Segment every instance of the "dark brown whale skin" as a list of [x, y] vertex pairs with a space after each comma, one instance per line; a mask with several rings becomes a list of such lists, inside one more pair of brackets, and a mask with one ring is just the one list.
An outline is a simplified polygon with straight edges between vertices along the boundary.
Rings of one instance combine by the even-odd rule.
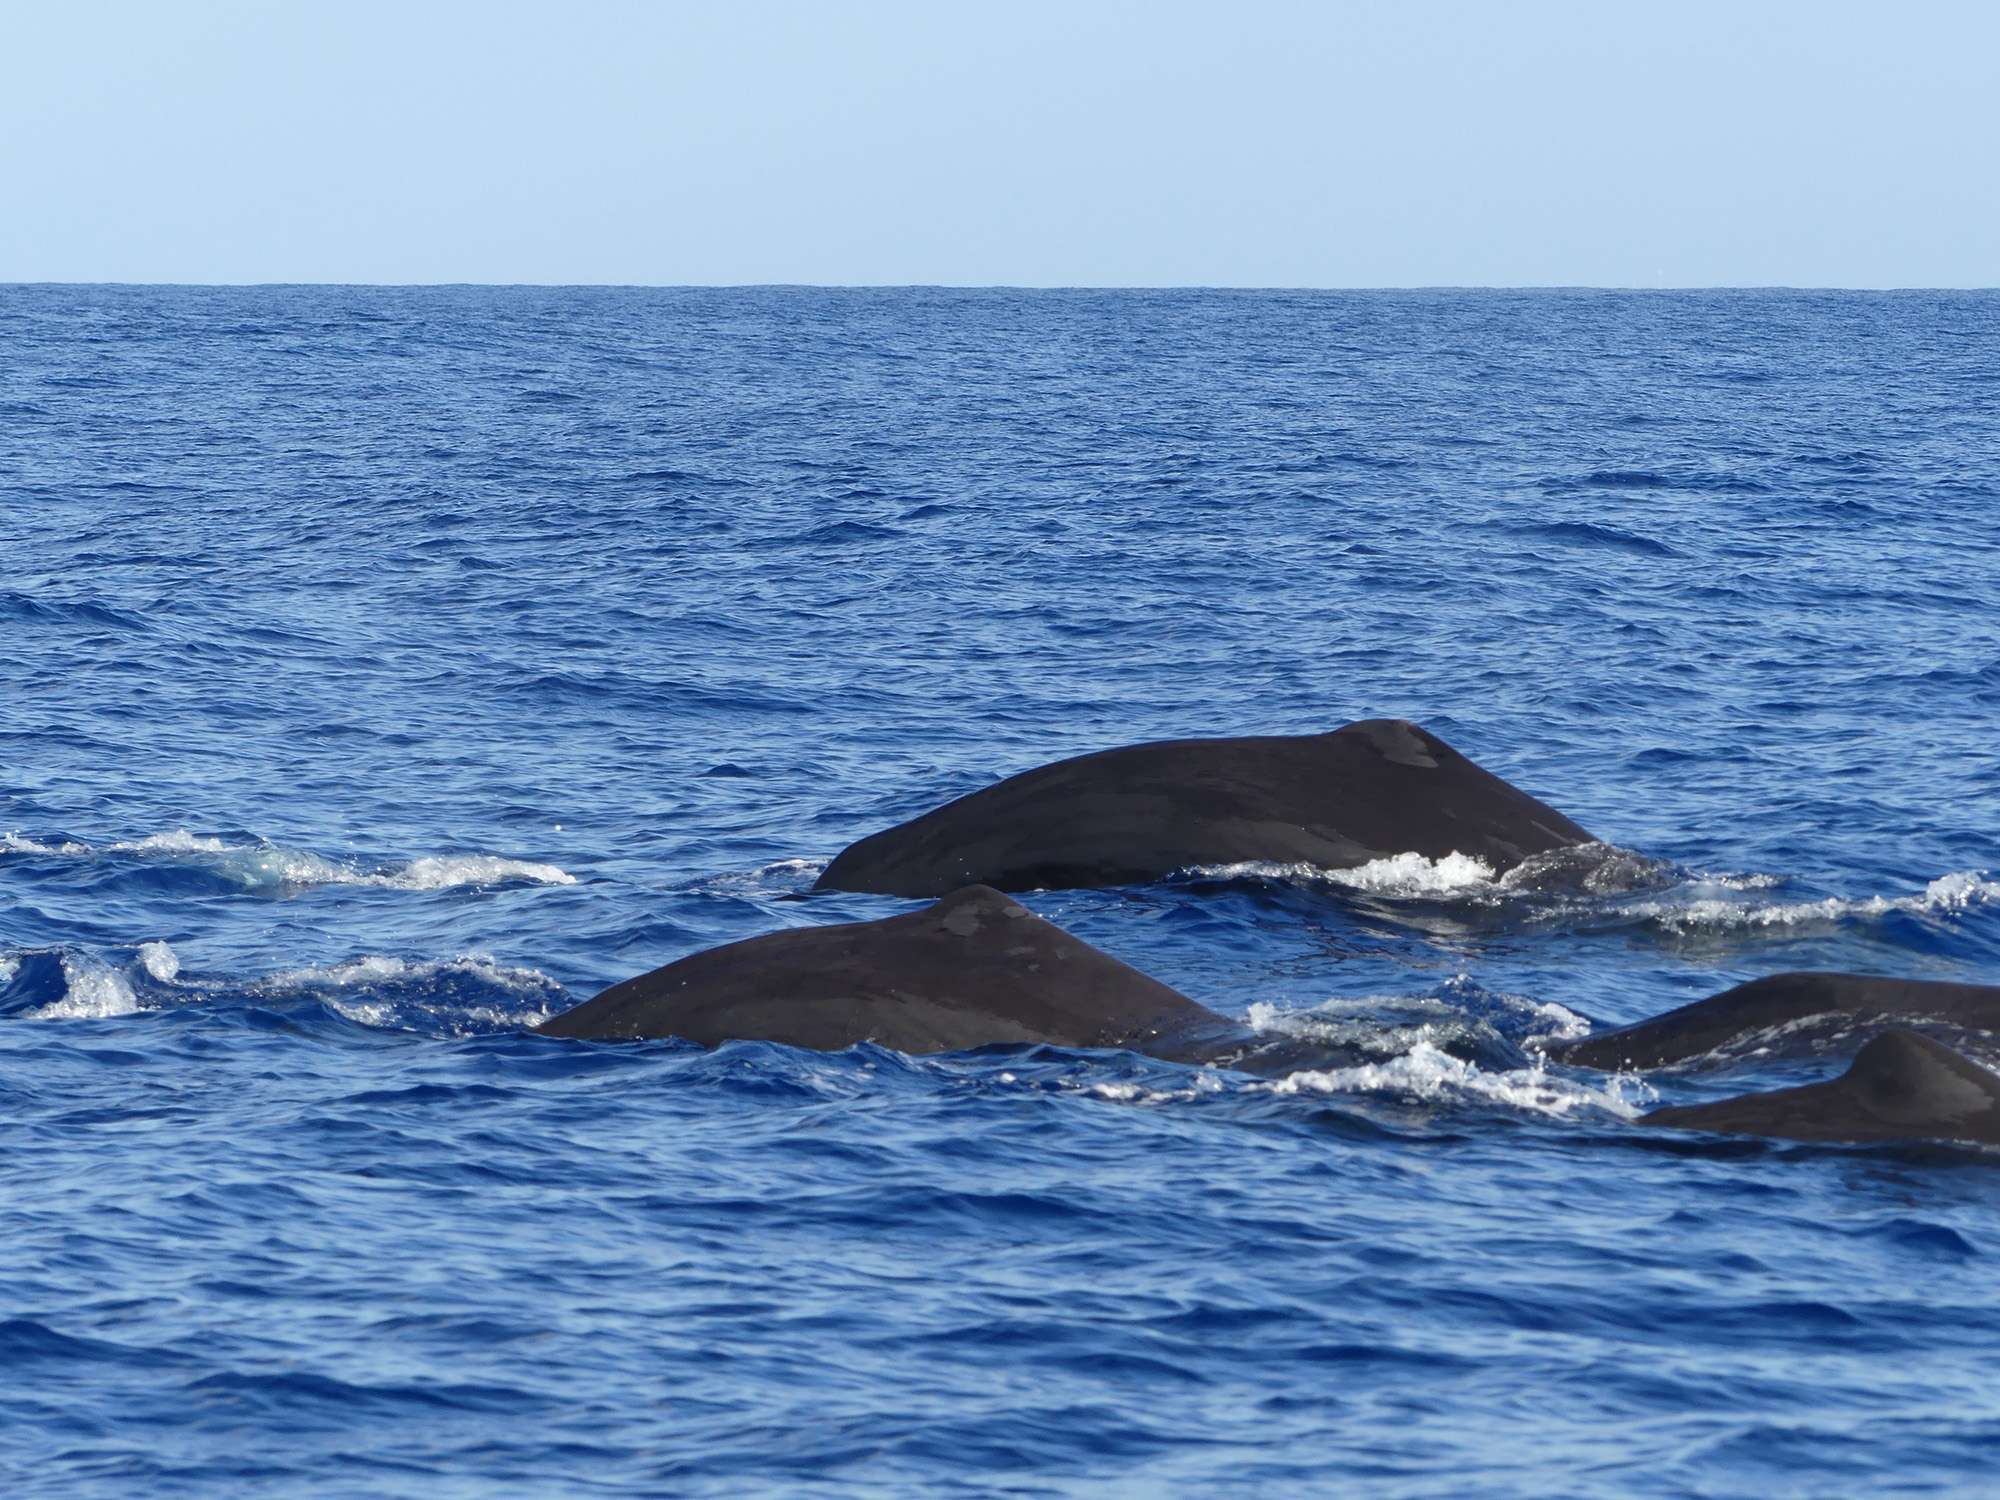
[[1434, 859], [1457, 853], [1476, 857], [1503, 871], [1531, 855], [1592, 840], [1592, 834], [1556, 810], [1481, 768], [1440, 739], [1407, 720], [1368, 720], [1315, 736], [1178, 740], [1130, 746], [1064, 760], [1010, 778], [848, 846], [819, 877], [818, 888], [918, 897], [937, 896], [972, 882], [1009, 890], [1105, 886], [1149, 881], [1189, 867], [1246, 862], [1304, 863], [1336, 870], [1411, 851]]
[[[537, 1028], [549, 1036], [605, 1041], [674, 1037], [711, 1047], [733, 1040], [761, 1040], [817, 1050], [840, 1050], [866, 1041], [916, 1055], [1009, 1044], [1131, 1049], [1175, 1062], [1220, 1064], [1268, 1074], [1329, 1063], [1310, 1043], [1273, 1043], [1052, 925], [994, 888], [973, 885], [918, 911], [884, 919], [771, 933], [695, 954], [613, 987]], [[2000, 1144], [2000, 1078], [1925, 1036], [1898, 1029], [1868, 1042], [1843, 1078], [1805, 1087], [1653, 1112], [1642, 1123], [1688, 1129], [1836, 1142], [1932, 1139]]]
[[1632, 1025], [1549, 1047], [1550, 1056], [1567, 1064], [1610, 1070], [1661, 1067], [1699, 1057], [1739, 1037], [1770, 1027], [1823, 1014], [1849, 1015], [1863, 1021], [1936, 1021], [1967, 1029], [2000, 1031], [2000, 987], [1888, 978], [1841, 973], [1790, 972], [1755, 980]]
[[772, 933], [700, 952], [610, 988], [537, 1028], [547, 1035], [593, 1039], [680, 1038], [709, 1047], [750, 1038], [819, 1050], [837, 1050], [866, 1041], [916, 1055], [1002, 1044], [1123, 1047], [1175, 1060], [1204, 1059], [1244, 1033], [1239, 1025], [1045, 921], [996, 889], [974, 886], [955, 892], [924, 910], [874, 921], [804, 928]]
[[1929, 1037], [1906, 1029], [1891, 1029], [1864, 1044], [1845, 1075], [1829, 1081], [1699, 1105], [1662, 1108], [1643, 1116], [1641, 1123], [1683, 1129], [1833, 1143], [1944, 1141], [2000, 1147], [2000, 1076]]

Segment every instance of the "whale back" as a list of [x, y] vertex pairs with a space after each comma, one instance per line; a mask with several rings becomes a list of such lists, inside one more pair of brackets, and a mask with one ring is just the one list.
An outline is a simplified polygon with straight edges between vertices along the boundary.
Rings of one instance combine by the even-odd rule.
[[998, 890], [976, 886], [958, 891], [922, 911], [874, 921], [780, 931], [705, 951], [621, 983], [537, 1028], [548, 1035], [597, 1039], [680, 1038], [710, 1047], [732, 1040], [755, 1039], [832, 1051], [867, 1041], [917, 1055], [1008, 1043], [1096, 1047], [1126, 1046], [1174, 1057], [1179, 1039], [1231, 1029], [1225, 1018], [1036, 916]]
[[1505, 870], [1532, 854], [1592, 840], [1589, 832], [1554, 809], [1483, 769], [1440, 739], [1406, 720], [1370, 720], [1317, 736], [1179, 740], [1124, 747], [1070, 759], [1016, 775], [849, 846], [821, 874], [820, 888], [932, 897], [972, 881], [1010, 890], [1114, 885], [1152, 880], [1185, 868], [1246, 862], [1302, 863], [1339, 870], [1408, 851], [1436, 859], [1458, 852]]
[[1568, 1064], [1604, 1069], [1660, 1067], [1699, 1057], [1752, 1032], [1819, 1015], [1843, 1015], [1866, 1019], [1938, 1021], [1973, 1029], [2000, 1030], [2000, 987], [1834, 973], [1791, 972], [1758, 979], [1636, 1024], [1550, 1047], [1551, 1055]]
[[1642, 1123], [1732, 1134], [1751, 1134], [1802, 1140], [1855, 1143], [1895, 1140], [1943, 1140], [2000, 1146], [2000, 1076], [1929, 1037], [1899, 1028], [1876, 1036], [1860, 1050], [1846, 1074], [1830, 1081], [1706, 1104], [1658, 1109], [1643, 1117]]

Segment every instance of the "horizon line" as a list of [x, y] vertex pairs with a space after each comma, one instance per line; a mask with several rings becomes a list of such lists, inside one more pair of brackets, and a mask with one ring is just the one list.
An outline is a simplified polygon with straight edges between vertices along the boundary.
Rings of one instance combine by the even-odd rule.
[[1188, 292], [1347, 293], [1445, 292], [1617, 292], [1640, 293], [1738, 292], [1995, 292], [2000, 284], [1963, 283], [1904, 284], [1745, 282], [1658, 284], [1571, 282], [1296, 284], [1216, 282], [1155, 283], [1145, 282], [868, 282], [812, 281], [681, 282], [505, 280], [501, 281], [451, 280], [376, 281], [362, 280], [123, 280], [0, 279], [0, 289], [75, 288], [167, 289], [269, 289], [320, 288], [391, 290], [462, 289], [710, 291], [794, 290], [839, 291]]

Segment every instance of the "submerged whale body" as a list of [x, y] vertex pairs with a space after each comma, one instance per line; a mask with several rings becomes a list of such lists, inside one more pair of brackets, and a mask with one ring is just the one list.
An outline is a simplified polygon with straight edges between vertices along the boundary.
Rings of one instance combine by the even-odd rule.
[[1838, 1079], [1706, 1104], [1658, 1109], [1643, 1117], [1641, 1123], [1685, 1129], [1839, 1143], [1938, 1140], [2000, 1146], [2000, 1077], [1929, 1037], [1904, 1029], [1892, 1029], [1873, 1038], [1858, 1052], [1847, 1072]]
[[1128, 1048], [1179, 1061], [1205, 1056], [1242, 1030], [1235, 1023], [1036, 916], [995, 889], [972, 885], [919, 912], [874, 921], [787, 930], [704, 951], [622, 983], [537, 1028], [548, 1035], [594, 1039], [680, 1038], [711, 1047], [730, 1040], [765, 1040], [809, 1049], [838, 1050], [865, 1041], [917, 1055], [1003, 1044]]
[[[816, 1050], [838, 1050], [867, 1042], [916, 1055], [1006, 1044], [1129, 1049], [1177, 1063], [1214, 1063], [1266, 1074], [1333, 1062], [1321, 1043], [1264, 1038], [1065, 932], [993, 888], [975, 885], [953, 893], [921, 911], [879, 920], [775, 932], [698, 953], [613, 987], [537, 1028], [546, 1035], [597, 1041], [676, 1037], [710, 1047], [734, 1040], [759, 1040]], [[1897, 1029], [1869, 1041], [1843, 1078], [1798, 1088], [1653, 1111], [1641, 1124], [1834, 1142], [1934, 1139], [2000, 1144], [2000, 1077], [1925, 1036]], [[1590, 1065], [1585, 1044], [1573, 1044], [1562, 1059]], [[1855, 980], [1856, 976], [1778, 976], [1785, 980]], [[1732, 1013], [1764, 1016], [1766, 1008], [1744, 1004]], [[1916, 986], [1921, 990], [1975, 990], [1969, 986]]]
[[1302, 863], [1336, 870], [1411, 851], [1432, 859], [1463, 853], [1504, 871], [1534, 854], [1592, 841], [1592, 835], [1561, 813], [1486, 771], [1435, 736], [1405, 720], [1368, 720], [1316, 736], [1181, 740], [1130, 746], [1069, 759], [1020, 774], [851, 845], [829, 864], [816, 887], [914, 897], [937, 896], [972, 882], [1010, 890], [1104, 886], [1152, 880], [1188, 867], [1246, 862]]
[[1792, 972], [1752, 981], [1644, 1021], [1549, 1048], [1550, 1055], [1567, 1064], [1603, 1069], [1662, 1067], [1696, 1058], [1754, 1032], [1821, 1015], [1847, 1016], [1860, 1023], [1891, 1021], [1936, 1021], [1970, 1029], [2000, 1031], [2000, 987], [1897, 979], [1839, 973]]

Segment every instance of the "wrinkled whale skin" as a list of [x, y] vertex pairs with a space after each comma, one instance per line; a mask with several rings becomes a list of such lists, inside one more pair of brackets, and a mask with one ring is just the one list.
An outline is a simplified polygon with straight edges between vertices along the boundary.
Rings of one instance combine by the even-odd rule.
[[1837, 1143], [1937, 1140], [2000, 1146], [2000, 1077], [1924, 1034], [1895, 1028], [1871, 1039], [1857, 1054], [1847, 1073], [1834, 1080], [1705, 1104], [1662, 1108], [1643, 1116], [1641, 1123], [1682, 1129]]
[[818, 888], [930, 898], [974, 882], [1009, 890], [1104, 886], [1149, 881], [1188, 867], [1245, 862], [1303, 863], [1336, 870], [1411, 851], [1434, 859], [1457, 853], [1476, 857], [1503, 871], [1533, 854], [1593, 840], [1591, 834], [1556, 810], [1481, 768], [1438, 738], [1406, 720], [1368, 720], [1315, 736], [1176, 740], [1125, 747], [1065, 760], [1012, 777], [848, 846], [819, 877]]
[[615, 986], [537, 1028], [547, 1035], [592, 1039], [681, 1038], [710, 1048], [731, 1040], [756, 1039], [816, 1050], [839, 1050], [865, 1041], [917, 1055], [1001, 1044], [1125, 1047], [1178, 1061], [1207, 1056], [1242, 1027], [1036, 916], [997, 889], [975, 886], [955, 892], [922, 911], [872, 921], [786, 930], [700, 952]]
[[1939, 1021], [1966, 1028], [2000, 1032], [2000, 987], [1876, 977], [1841, 973], [1791, 972], [1758, 979], [1635, 1024], [1550, 1047], [1550, 1055], [1567, 1064], [1610, 1070], [1658, 1068], [1702, 1056], [1742, 1035], [1816, 1015], [1843, 1014], [1863, 1020]]

